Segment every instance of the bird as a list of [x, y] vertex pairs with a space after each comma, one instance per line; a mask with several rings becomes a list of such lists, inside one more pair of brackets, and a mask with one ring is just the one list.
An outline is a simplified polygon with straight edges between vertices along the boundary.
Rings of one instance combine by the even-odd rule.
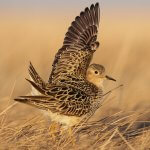
[[25, 79], [29, 82], [36, 92], [32, 92], [32, 95], [24, 96], [19, 96], [13, 100], [30, 105], [44, 111], [51, 119], [53, 121], [55, 121], [69, 127], [76, 125], [84, 117], [94, 109], [96, 103], [100, 101], [103, 97], [103, 81], [106, 79], [116, 81], [116, 80], [106, 74], [105, 68], [102, 65], [93, 63], [94, 64], [90, 64], [94, 53], [99, 47], [99, 41], [97, 40], [99, 24], [100, 20], [100, 8], [99, 3], [90, 5], [90, 7], [86, 7], [85, 10], [80, 13], [71, 24], [71, 26], [69, 27], [64, 39], [63, 45], [58, 51], [55, 56], [52, 66], [52, 70], [50, 75], [48, 81], [46, 82], [41, 78], [33, 66], [31, 62], [30, 62], [28, 71], [31, 79]]

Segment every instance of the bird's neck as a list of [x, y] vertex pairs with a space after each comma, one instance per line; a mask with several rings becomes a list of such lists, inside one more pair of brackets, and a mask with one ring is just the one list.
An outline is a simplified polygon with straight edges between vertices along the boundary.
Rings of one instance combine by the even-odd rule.
[[99, 81], [92, 83], [95, 84], [99, 89], [103, 89], [103, 80]]
[[103, 80], [101, 80], [94, 78], [89, 78], [88, 76], [87, 80], [92, 83], [99, 89], [103, 89]]

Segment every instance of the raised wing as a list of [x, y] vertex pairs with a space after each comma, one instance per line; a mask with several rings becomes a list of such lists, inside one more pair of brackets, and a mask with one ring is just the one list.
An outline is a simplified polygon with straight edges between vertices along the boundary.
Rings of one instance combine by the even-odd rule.
[[98, 26], [99, 26], [100, 12], [99, 4], [97, 2], [94, 6], [93, 3], [90, 8], [86, 8], [84, 11], [80, 13], [80, 16], [77, 16], [69, 28], [68, 31], [65, 36], [62, 48], [58, 51], [55, 57], [55, 59], [52, 66], [53, 66], [51, 74], [49, 79], [49, 83], [56, 83], [61, 79], [71, 80], [67, 76], [71, 76], [76, 78], [80, 80], [84, 80], [85, 78], [86, 72], [89, 65], [91, 61], [93, 54], [98, 46], [99, 46], [99, 42], [95, 40], [97, 40]]

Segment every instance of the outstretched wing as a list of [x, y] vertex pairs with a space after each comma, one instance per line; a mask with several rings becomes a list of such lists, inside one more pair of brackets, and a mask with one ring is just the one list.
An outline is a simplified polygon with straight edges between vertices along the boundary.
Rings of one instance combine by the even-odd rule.
[[[49, 79], [49, 83], [55, 83], [59, 81], [59, 79], [66, 79], [67, 76], [72, 76], [79, 79], [83, 80], [85, 79], [86, 71], [91, 61], [93, 54], [98, 46], [99, 46], [99, 42], [95, 40], [97, 40], [98, 29], [100, 16], [100, 10], [99, 5], [97, 2], [94, 6], [93, 3], [90, 8], [86, 8], [83, 12], [80, 13], [80, 16], [77, 16], [69, 28], [68, 31], [65, 36], [62, 48], [58, 50], [57, 55], [56, 53], [55, 59], [52, 66], [53, 66], [51, 74]], [[71, 78], [67, 78], [68, 81]]]

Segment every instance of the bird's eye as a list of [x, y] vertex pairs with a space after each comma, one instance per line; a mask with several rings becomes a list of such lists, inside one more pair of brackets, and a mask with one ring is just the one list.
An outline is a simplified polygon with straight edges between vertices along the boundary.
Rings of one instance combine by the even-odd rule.
[[98, 74], [98, 71], [95, 71], [95, 74]]

